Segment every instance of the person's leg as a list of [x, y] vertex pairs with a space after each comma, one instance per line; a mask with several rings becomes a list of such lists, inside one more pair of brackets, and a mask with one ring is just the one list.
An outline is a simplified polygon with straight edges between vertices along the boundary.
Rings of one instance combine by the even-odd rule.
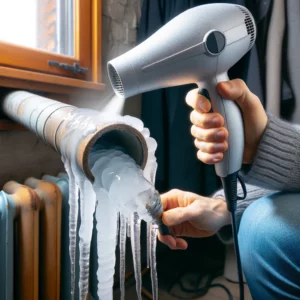
[[252, 296], [254, 300], [289, 299], [300, 299], [300, 194], [293, 193], [289, 194], [277, 193], [266, 197], [259, 199], [248, 207], [243, 215], [239, 229], [239, 240], [242, 264], [243, 270]]

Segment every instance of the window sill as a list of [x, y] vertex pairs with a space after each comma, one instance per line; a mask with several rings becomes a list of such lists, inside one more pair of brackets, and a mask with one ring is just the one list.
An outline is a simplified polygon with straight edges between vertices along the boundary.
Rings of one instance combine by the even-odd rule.
[[83, 80], [64, 77], [34, 72], [23, 70], [0, 66], [0, 86], [10, 88], [21, 89], [39, 92], [48, 92], [60, 94], [72, 94], [80, 92], [91, 91], [97, 92], [104, 91], [105, 85], [101, 83], [85, 81]]

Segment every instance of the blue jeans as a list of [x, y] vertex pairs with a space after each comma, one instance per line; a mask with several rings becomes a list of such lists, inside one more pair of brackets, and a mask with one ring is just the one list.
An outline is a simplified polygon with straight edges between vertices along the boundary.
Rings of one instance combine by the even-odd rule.
[[300, 299], [300, 194], [292, 193], [287, 194], [281, 193], [276, 193], [257, 200], [248, 207], [244, 213], [241, 222], [239, 230], [239, 240], [242, 264], [243, 270], [252, 296], [254, 300], [291, 299]]

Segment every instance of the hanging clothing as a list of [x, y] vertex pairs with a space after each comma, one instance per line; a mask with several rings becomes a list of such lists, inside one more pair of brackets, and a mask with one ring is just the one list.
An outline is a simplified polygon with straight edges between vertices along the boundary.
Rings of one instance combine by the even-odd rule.
[[267, 51], [266, 56], [267, 58], [266, 79], [266, 90], [267, 94], [266, 101], [266, 111], [278, 117], [280, 116], [281, 93], [282, 77], [282, 51], [283, 41], [285, 29], [285, 5], [284, 1], [274, 1], [272, 12], [272, 16], [270, 22], [267, 40]]
[[256, 41], [251, 51], [251, 55], [247, 77], [246, 82], [251, 91], [258, 96], [264, 106], [265, 106], [266, 92], [266, 55], [267, 41], [266, 37], [268, 33], [270, 18], [271, 18], [272, 10], [273, 0], [245, 0], [244, 3], [240, 2], [239, 4], [246, 6], [252, 14], [255, 20], [257, 30], [256, 35]]
[[[197, 86], [192, 84], [183, 86], [175, 87], [148, 92], [143, 94], [142, 99], [142, 108], [141, 117], [146, 126], [150, 129], [151, 135], [157, 140], [158, 146], [156, 153], [158, 163], [158, 167], [156, 181], [156, 187], [161, 193], [173, 188], [177, 188], [193, 192], [204, 195], [210, 195], [220, 186], [220, 182], [215, 173], [214, 166], [204, 164], [199, 161], [196, 156], [197, 150], [194, 145], [194, 139], [190, 133], [191, 123], [189, 117], [192, 109], [185, 104], [185, 97], [188, 92]], [[176, 0], [143, 0], [142, 12], [138, 34], [138, 40], [139, 44], [174, 17], [188, 9], [199, 5], [213, 3], [224, 3], [245, 4], [246, 0], [226, 1], [210, 1], [190, 0], [186, 1]], [[233, 67], [229, 71], [229, 78], [241, 78], [247, 82], [247, 77], [249, 73], [254, 80], [250, 80], [254, 87], [258, 87], [259, 93], [263, 94], [262, 89], [257, 81], [260, 76], [258, 52], [250, 55], [250, 51]], [[248, 67], [251, 60], [252, 71], [248, 72]]]
[[300, 0], [287, 0], [286, 3], [287, 29], [287, 59], [288, 75], [291, 86], [294, 93], [294, 102], [289, 104], [293, 109], [291, 120], [293, 123], [300, 124], [300, 61], [299, 57], [300, 37]]
[[[300, 93], [295, 90], [298, 88], [297, 79], [297, 65], [298, 59], [295, 59], [295, 48], [299, 39], [299, 11], [299, 1], [266, 1], [268, 0], [257, 3], [252, 3], [252, 5], [261, 5], [261, 10], [265, 5], [265, 13], [268, 11], [263, 21], [259, 21], [257, 33], [256, 46], [261, 49], [258, 54], [261, 56], [259, 68], [265, 71], [261, 76], [261, 80], [264, 92], [264, 98], [267, 103], [263, 102], [267, 111], [286, 120], [293, 121], [291, 117], [299, 115], [294, 111], [296, 98]], [[265, 47], [264, 51], [261, 47]], [[254, 89], [249, 86], [252, 91]]]

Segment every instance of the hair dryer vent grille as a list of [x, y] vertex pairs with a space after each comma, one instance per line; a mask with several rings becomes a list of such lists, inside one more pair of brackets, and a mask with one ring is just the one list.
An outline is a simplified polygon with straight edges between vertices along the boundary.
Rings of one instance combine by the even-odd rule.
[[108, 71], [109, 77], [111, 81], [111, 83], [116, 92], [117, 92], [122, 96], [124, 96], [124, 90], [122, 82], [119, 75], [114, 67], [110, 64], [108, 66]]
[[245, 16], [245, 20], [244, 20], [247, 30], [248, 35], [250, 35], [250, 40], [249, 49], [251, 48], [254, 42], [255, 38], [255, 27], [253, 23], [253, 21], [249, 14], [247, 10], [240, 6], [237, 6], [243, 13]]

